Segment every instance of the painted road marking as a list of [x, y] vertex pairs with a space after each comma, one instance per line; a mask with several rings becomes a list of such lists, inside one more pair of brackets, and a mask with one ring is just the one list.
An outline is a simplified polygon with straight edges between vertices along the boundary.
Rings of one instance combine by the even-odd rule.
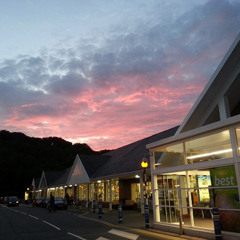
[[70, 232], [66, 233], [68, 234], [82, 240], [86, 240], [86, 239], [79, 236], [71, 233]]
[[23, 212], [19, 212], [25, 215], [27, 215], [27, 213]]
[[57, 230], [61, 230], [61, 229], [54, 225], [46, 221], [42, 221], [45, 223], [57, 229]]
[[38, 220], [39, 218], [36, 217], [32, 215], [27, 215], [30, 217]]
[[110, 239], [102, 237], [100, 237], [95, 240], [110, 240]]
[[118, 236], [120, 236], [128, 239], [135, 240], [139, 237], [139, 235], [130, 233], [127, 232], [114, 229], [112, 229], [109, 231], [107, 232]]

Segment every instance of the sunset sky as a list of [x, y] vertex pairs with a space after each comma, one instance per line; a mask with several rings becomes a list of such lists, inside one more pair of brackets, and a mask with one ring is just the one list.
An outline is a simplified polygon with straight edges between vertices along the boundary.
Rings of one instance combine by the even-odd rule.
[[240, 0], [93, 0], [0, 0], [0, 130], [7, 130], [11, 132], [21, 132], [32, 137], [45, 137], [56, 136], [75, 143], [86, 143], [94, 150], [117, 148], [176, 126], [182, 122], [199, 95], [209, 80], [229, 48], [240, 31]]

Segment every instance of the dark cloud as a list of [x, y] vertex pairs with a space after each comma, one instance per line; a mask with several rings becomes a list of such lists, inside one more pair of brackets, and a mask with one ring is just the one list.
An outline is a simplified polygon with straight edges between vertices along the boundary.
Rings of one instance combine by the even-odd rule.
[[68, 96], [69, 97], [73, 97], [78, 94], [81, 94], [81, 90], [82, 92], [84, 90], [83, 85], [84, 87], [84, 78], [79, 74], [74, 73], [70, 73], [61, 77], [57, 75], [51, 77], [51, 82], [47, 85], [45, 87], [46, 91], [48, 91], [48, 94], [52, 94], [61, 95], [64, 97]]
[[39, 91], [33, 91], [16, 87], [4, 82], [0, 82], [0, 104], [1, 108], [6, 108], [7, 110], [10, 106], [11, 107], [23, 104], [27, 104], [30, 102], [35, 101], [33, 102], [41, 101], [41, 100], [43, 97], [43, 93]]
[[[97, 135], [101, 137], [102, 148], [107, 148], [116, 136], [119, 136], [118, 146], [136, 140], [145, 134], [152, 134], [172, 126], [180, 124], [204, 86], [208, 81], [229, 47], [239, 32], [240, 14], [240, 2], [231, 3], [226, 0], [211, 0], [184, 8], [184, 4], [176, 3], [179, 8], [169, 10], [169, 2], [155, 3], [152, 9], [146, 4], [146, 13], [141, 17], [137, 16], [124, 20], [129, 25], [120, 26], [113, 22], [109, 31], [98, 37], [83, 36], [70, 45], [67, 37], [53, 48], [46, 48], [41, 51], [38, 56], [24, 55], [19, 55], [12, 59], [5, 59], [0, 62], [0, 109], [2, 120], [0, 128], [8, 126], [23, 128], [30, 123], [35, 127], [44, 127], [44, 132], [50, 134], [53, 128], [60, 135], [65, 138], [77, 139], [79, 130], [84, 138], [95, 139]], [[131, 8], [124, 9], [131, 15]], [[133, 133], [127, 133], [130, 127]], [[44, 125], [45, 118], [49, 124]]]

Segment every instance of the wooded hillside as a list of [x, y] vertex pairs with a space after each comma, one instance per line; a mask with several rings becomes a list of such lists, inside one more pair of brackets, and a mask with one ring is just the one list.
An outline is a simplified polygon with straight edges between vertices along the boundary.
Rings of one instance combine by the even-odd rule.
[[37, 138], [29, 137], [22, 133], [13, 133], [3, 130], [0, 133], [0, 196], [17, 195], [22, 198], [25, 190], [31, 184], [33, 177], [40, 178], [43, 170], [64, 170], [72, 165], [77, 154], [99, 154], [105, 151], [95, 152], [86, 144], [73, 144], [60, 138], [55, 137], [43, 138]]

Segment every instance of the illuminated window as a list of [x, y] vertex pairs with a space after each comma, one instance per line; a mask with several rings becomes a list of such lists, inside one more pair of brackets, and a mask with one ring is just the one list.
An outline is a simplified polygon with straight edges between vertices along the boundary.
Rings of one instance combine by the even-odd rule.
[[237, 139], [238, 145], [238, 153], [240, 156], [240, 127], [237, 127], [236, 130]]
[[232, 157], [232, 150], [230, 142], [230, 135], [228, 130], [227, 130], [216, 134], [214, 134], [189, 141], [188, 140], [185, 144], [186, 148], [186, 156], [188, 164], [199, 162], [209, 161], [219, 159], [229, 158]]
[[184, 164], [183, 149], [183, 144], [181, 143], [182, 144], [177, 144], [172, 146], [161, 148], [154, 150], [155, 166], [155, 168], [169, 167], [174, 166], [182, 165]]

